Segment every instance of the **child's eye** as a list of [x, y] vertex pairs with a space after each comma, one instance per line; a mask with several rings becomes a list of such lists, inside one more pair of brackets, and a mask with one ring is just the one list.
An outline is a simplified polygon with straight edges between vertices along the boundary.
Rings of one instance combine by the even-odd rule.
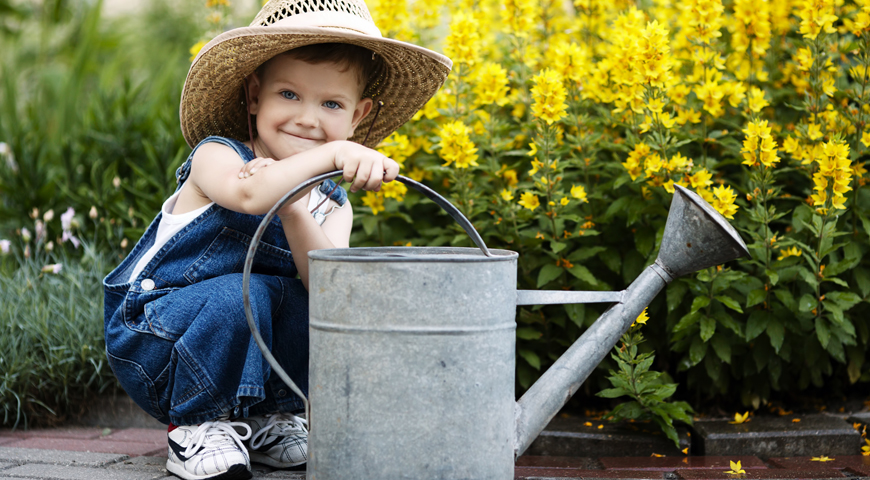
[[282, 91], [281, 93], [284, 98], [289, 100], [293, 100], [297, 99], [297, 97], [295, 93], [291, 91]]
[[324, 101], [324, 106], [329, 109], [337, 109], [341, 108], [341, 105], [334, 101], [326, 101], [325, 103]]

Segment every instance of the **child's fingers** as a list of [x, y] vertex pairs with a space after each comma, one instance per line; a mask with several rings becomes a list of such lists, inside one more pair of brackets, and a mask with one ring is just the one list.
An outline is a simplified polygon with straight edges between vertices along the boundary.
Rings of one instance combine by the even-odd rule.
[[243, 166], [239, 174], [239, 178], [247, 178], [254, 174], [260, 169], [267, 167], [275, 162], [275, 160], [270, 158], [263, 158], [259, 157], [250, 161]]
[[383, 182], [390, 182], [394, 180], [400, 172], [400, 167], [398, 163], [391, 159], [387, 158], [384, 162], [384, 171]]

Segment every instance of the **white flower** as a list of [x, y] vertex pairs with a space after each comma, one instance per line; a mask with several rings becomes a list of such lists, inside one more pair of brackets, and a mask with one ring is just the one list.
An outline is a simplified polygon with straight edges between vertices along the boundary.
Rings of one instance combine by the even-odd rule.
[[0, 156], [5, 157], [7, 167], [14, 173], [18, 173], [18, 166], [16, 162], [12, 151], [8, 144], [4, 142], [0, 142]]
[[119, 177], [114, 177], [113, 182], [112, 180], [113, 185], [116, 189], [120, 187], [121, 181]]
[[9, 253], [11, 248], [11, 242], [10, 240], [2, 239], [4, 240], [0, 240], [0, 254], [1, 254], [5, 255]]
[[22, 239], [25, 243], [28, 243], [31, 239], [31, 232], [25, 227], [21, 229], [21, 233]]
[[75, 212], [73, 208], [69, 207], [65, 213], [61, 214], [61, 219], [62, 229], [66, 231], [67, 230], [71, 230], [72, 226], [72, 222]]
[[51, 210], [46, 211], [43, 216], [43, 219], [46, 223], [51, 221], [54, 217], [55, 214], [52, 208]]
[[79, 244], [80, 246], [80, 241], [68, 230], [64, 230], [62, 234], [61, 242], [63, 243], [64, 242], [69, 241], [73, 244], [74, 248], [78, 248]]
[[37, 219], [35, 223], [35, 231], [36, 239], [37, 243], [38, 243], [44, 240], [46, 233], [45, 225], [42, 221]]
[[48, 241], [45, 247], [45, 249], [48, 253], [49, 252], [53, 251], [54, 247], [54, 242], [52, 241]]
[[62, 268], [62, 264], [58, 263], [56, 264], [46, 265], [42, 267], [41, 271], [45, 273], [49, 273], [58, 274], [61, 272]]

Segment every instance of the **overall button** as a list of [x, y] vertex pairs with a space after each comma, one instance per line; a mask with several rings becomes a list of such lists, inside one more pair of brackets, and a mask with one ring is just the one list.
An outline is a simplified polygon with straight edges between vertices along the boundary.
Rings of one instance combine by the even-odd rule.
[[285, 397], [287, 393], [286, 392], [286, 391], [282, 389], [278, 391], [277, 394], [280, 397]]
[[144, 279], [141, 283], [141, 288], [145, 291], [150, 291], [154, 289], [155, 285], [154, 281], [151, 279]]

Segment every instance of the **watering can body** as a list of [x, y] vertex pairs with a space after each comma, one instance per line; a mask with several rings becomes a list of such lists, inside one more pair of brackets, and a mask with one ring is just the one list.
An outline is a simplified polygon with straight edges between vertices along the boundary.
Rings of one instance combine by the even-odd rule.
[[310, 338], [309, 399], [311, 403], [309, 479], [387, 478], [444, 479], [513, 479], [515, 440], [515, 330], [517, 253], [494, 249], [490, 258], [477, 249], [396, 247], [325, 250], [310, 253]]

